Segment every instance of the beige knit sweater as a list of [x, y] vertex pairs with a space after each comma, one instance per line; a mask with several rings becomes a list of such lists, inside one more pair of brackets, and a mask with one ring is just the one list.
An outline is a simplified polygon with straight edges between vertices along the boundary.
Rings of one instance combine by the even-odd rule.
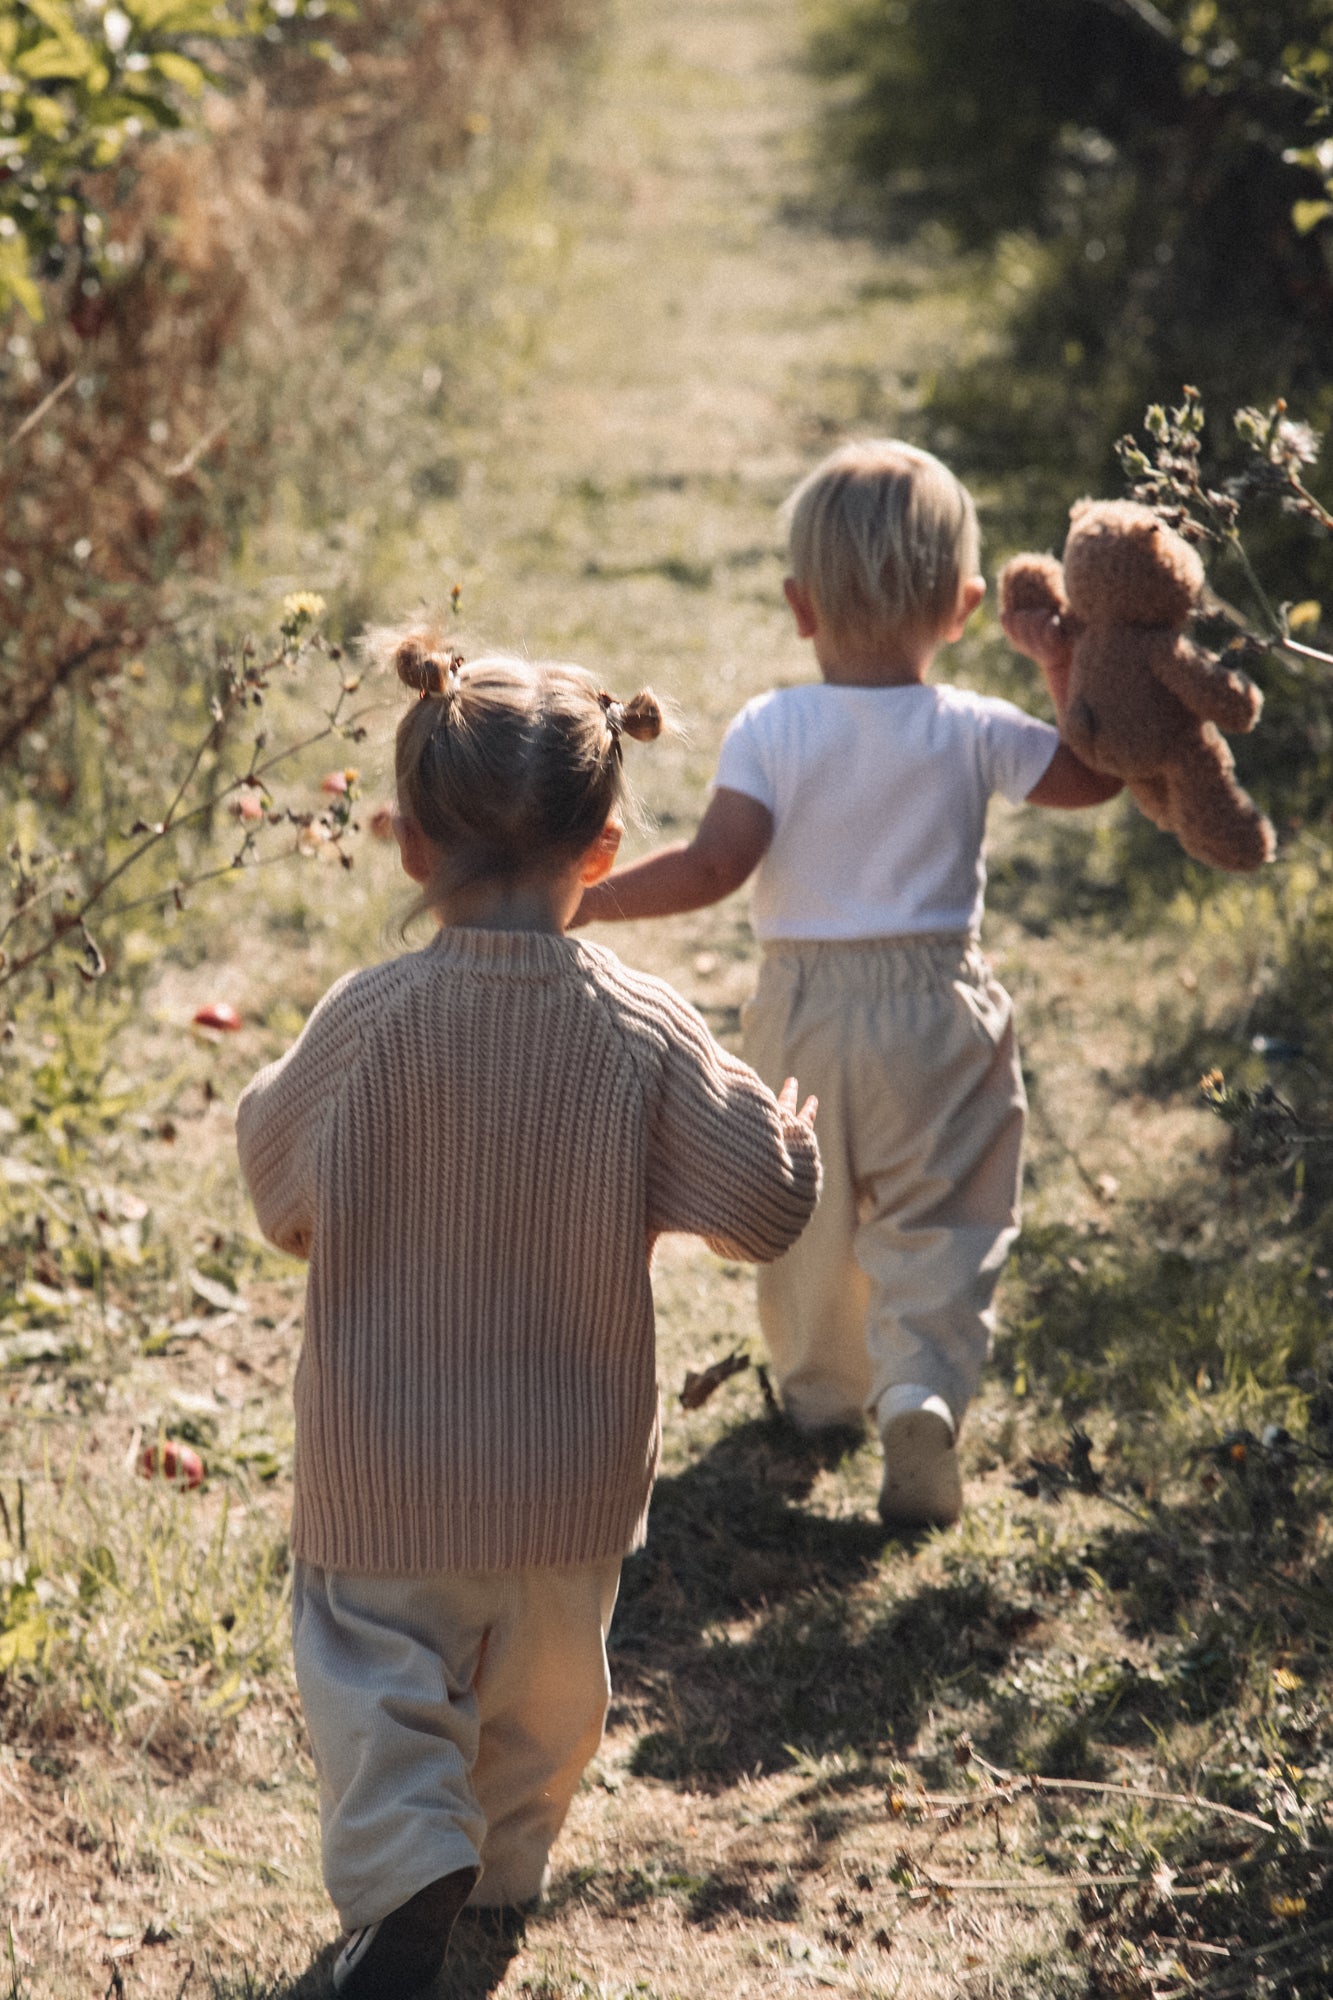
[[698, 1015], [665, 983], [625, 968], [609, 950], [558, 935], [444, 928], [426, 949], [342, 979], [317, 1006], [295, 1046], [246, 1088], [236, 1114], [241, 1163], [264, 1232], [281, 1247], [310, 1259], [304, 1344], [296, 1377], [297, 1454], [292, 1549], [297, 1557], [330, 1569], [401, 1573], [578, 1564], [625, 1552], [642, 1539], [659, 1438], [649, 1254], [660, 1232], [700, 1234], [724, 1255], [765, 1262], [797, 1237], [816, 1202], [820, 1166], [814, 1139], [745, 1065], [716, 1046]]

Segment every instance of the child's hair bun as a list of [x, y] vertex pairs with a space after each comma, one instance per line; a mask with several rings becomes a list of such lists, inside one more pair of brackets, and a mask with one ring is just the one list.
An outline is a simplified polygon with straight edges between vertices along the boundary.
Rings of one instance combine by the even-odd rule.
[[447, 664], [433, 649], [429, 634], [409, 633], [399, 640], [392, 653], [392, 663], [399, 678], [406, 686], [423, 695], [439, 695], [445, 691], [447, 679]]
[[665, 718], [661, 704], [650, 689], [643, 689], [631, 697], [623, 706], [622, 726], [626, 734], [639, 741], [655, 740], [663, 730]]

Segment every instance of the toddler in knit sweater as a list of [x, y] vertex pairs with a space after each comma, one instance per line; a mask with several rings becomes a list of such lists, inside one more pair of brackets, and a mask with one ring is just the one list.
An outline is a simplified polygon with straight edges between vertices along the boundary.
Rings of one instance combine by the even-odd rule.
[[648, 692], [621, 705], [576, 669], [493, 657], [466, 664], [423, 634], [395, 644], [397, 673], [418, 694], [397, 731], [397, 835], [403, 864], [439, 928], [426, 948], [340, 980], [316, 1007], [295, 1046], [247, 1087], [236, 1115], [242, 1166], [265, 1234], [309, 1263], [305, 1335], [296, 1381], [294, 1661], [320, 1782], [324, 1878], [348, 1934], [333, 1976], [344, 2000], [403, 2000], [435, 1978], [461, 1905], [521, 1906], [541, 1893], [550, 1847], [602, 1729], [609, 1692], [604, 1645], [624, 1554], [642, 1540], [659, 1432], [649, 1257], [659, 1233], [694, 1232], [727, 1256], [764, 1262], [788, 1249], [814, 1209], [820, 1179], [811, 1100], [797, 1113], [794, 1081], [775, 1097], [670, 987], [565, 934], [581, 895], [609, 871], [619, 842], [623, 736], [655, 737], [662, 713]]

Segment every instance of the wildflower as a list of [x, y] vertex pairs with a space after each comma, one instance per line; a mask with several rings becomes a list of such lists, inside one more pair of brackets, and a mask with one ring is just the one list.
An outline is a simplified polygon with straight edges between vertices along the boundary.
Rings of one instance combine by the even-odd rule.
[[316, 820], [300, 828], [297, 841], [298, 850], [302, 855], [311, 856], [318, 854], [330, 841], [332, 837], [328, 828]]
[[1275, 424], [1269, 447], [1269, 455], [1276, 463], [1291, 467], [1304, 464], [1313, 464], [1319, 456], [1320, 438], [1310, 425], [1283, 417]]
[[283, 623], [301, 624], [314, 621], [324, 614], [326, 607], [325, 598], [314, 592], [296, 592], [288, 595], [283, 602]]
[[283, 638], [289, 642], [297, 640], [306, 630], [323, 616], [326, 607], [324, 598], [314, 592], [296, 592], [288, 595], [283, 602], [281, 623], [280, 627]]

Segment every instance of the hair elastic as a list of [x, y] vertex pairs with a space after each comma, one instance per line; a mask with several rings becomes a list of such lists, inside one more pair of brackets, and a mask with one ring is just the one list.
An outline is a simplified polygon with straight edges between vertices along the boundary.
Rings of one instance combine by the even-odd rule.
[[429, 676], [418, 689], [418, 699], [443, 698], [457, 695], [460, 685], [460, 668], [463, 663], [462, 656], [451, 652], [447, 657], [445, 665], [432, 655], [424, 655], [423, 672]]
[[617, 744], [625, 724], [626, 712], [623, 704], [606, 690], [598, 690], [597, 699], [603, 710], [609, 730]]

